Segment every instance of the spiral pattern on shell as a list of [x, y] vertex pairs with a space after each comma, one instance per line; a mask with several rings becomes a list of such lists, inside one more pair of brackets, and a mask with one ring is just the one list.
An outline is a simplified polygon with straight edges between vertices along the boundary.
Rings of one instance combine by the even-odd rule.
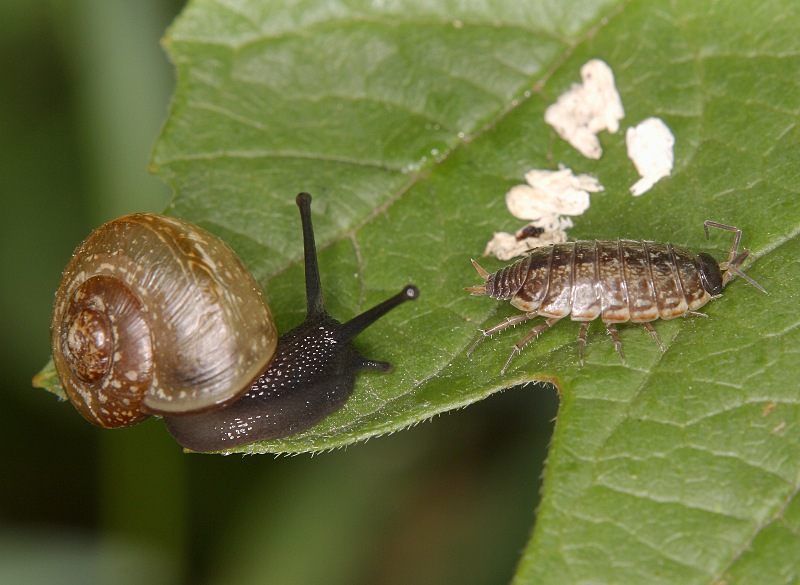
[[176, 415], [202, 412], [229, 403], [240, 396], [269, 364], [275, 352], [278, 338], [269, 309], [254, 278], [238, 257], [226, 244], [205, 230], [178, 219], [152, 214], [132, 214], [112, 221], [98, 228], [78, 247], [63, 274], [57, 293], [51, 329], [51, 346], [56, 369], [70, 400], [87, 420], [104, 427], [129, 426], [151, 414]]

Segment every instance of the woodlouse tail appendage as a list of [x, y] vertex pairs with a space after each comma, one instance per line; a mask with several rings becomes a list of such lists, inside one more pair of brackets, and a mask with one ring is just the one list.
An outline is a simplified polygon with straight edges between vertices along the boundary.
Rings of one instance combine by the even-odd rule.
[[539, 316], [546, 320], [535, 326], [515, 344], [501, 372], [505, 372], [514, 357], [530, 341], [564, 317], [581, 322], [578, 338], [580, 359], [582, 365], [588, 324], [599, 317], [604, 322], [622, 362], [626, 360], [615, 324], [627, 321], [643, 324], [663, 353], [665, 348], [651, 322], [658, 319], [670, 319], [686, 315], [707, 316], [697, 310], [722, 294], [722, 289], [737, 275], [762, 292], [767, 292], [740, 269], [749, 254], [747, 249], [739, 250], [742, 230], [707, 220], [704, 224], [707, 236], [709, 227], [735, 232], [734, 242], [726, 261], [719, 264], [710, 254], [695, 254], [678, 245], [648, 241], [616, 240], [580, 241], [538, 248], [522, 259], [491, 274], [473, 260], [473, 264], [484, 283], [464, 289], [475, 295], [485, 295], [500, 300], [507, 300], [522, 312], [484, 331], [466, 353], [471, 354], [482, 340], [507, 328]]

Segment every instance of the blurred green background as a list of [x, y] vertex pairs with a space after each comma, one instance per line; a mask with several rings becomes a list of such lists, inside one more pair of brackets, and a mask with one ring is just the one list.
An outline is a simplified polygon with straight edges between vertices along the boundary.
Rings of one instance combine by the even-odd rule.
[[148, 156], [168, 111], [174, 72], [158, 41], [184, 4], [177, 0], [0, 0], [0, 188], [2, 192], [2, 391], [0, 395], [0, 584], [175, 583], [504, 583], [510, 580], [534, 516], [543, 462], [557, 404], [554, 390], [535, 387], [511, 391], [406, 431], [333, 453], [285, 458], [184, 455], [156, 419], [122, 432], [92, 428], [70, 407], [44, 391], [31, 389], [31, 378], [48, 360], [48, 327], [53, 293], [62, 269], [75, 246], [98, 224], [127, 212], [164, 210], [171, 194], [163, 183], [147, 173]]

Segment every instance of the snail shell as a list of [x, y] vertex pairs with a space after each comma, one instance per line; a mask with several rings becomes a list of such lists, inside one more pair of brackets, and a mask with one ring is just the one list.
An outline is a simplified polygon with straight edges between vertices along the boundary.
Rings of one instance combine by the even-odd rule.
[[178, 219], [152, 214], [133, 214], [111, 221], [98, 228], [77, 248], [63, 274], [57, 293], [51, 329], [51, 348], [57, 373], [71, 402], [88, 421], [104, 427], [129, 426], [151, 414], [168, 415], [203, 412], [231, 402], [245, 392], [273, 358], [278, 338], [269, 309], [254, 278], [228, 245], [201, 228]]

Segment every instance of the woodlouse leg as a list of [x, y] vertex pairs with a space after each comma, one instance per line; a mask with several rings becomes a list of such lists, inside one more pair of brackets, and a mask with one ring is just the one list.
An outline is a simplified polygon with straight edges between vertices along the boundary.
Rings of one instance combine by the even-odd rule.
[[467, 356], [470, 356], [471, 354], [481, 341], [506, 328], [525, 321], [537, 316], [535, 313], [524, 313], [513, 317], [507, 318], [502, 322], [488, 329], [481, 331], [481, 335], [474, 343], [467, 352]]
[[509, 365], [516, 354], [520, 353], [524, 345], [560, 320], [560, 318], [555, 317], [551, 317], [544, 322], [531, 329], [529, 333], [518, 342], [515, 345], [504, 366], [501, 371], [501, 375], [504, 374]]
[[583, 321], [581, 324], [579, 333], [578, 337], [579, 349], [579, 357], [581, 366], [585, 365], [584, 364], [584, 353], [586, 342], [586, 334], [590, 321]]
[[611, 336], [616, 348], [617, 352], [619, 355], [623, 364], [627, 362], [622, 348], [622, 344], [617, 332], [615, 325], [612, 323], [606, 323], [607, 330]]
[[648, 322], [642, 322], [643, 326], [648, 330], [656, 343], [659, 347], [662, 353], [665, 353], [666, 350], [661, 341], [654, 327]]

